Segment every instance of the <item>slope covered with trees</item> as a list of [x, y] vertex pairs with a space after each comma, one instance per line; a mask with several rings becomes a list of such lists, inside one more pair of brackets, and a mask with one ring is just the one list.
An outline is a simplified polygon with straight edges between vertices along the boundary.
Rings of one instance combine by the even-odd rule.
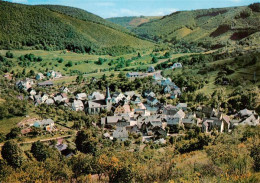
[[130, 33], [130, 31], [129, 31], [123, 27], [116, 24], [109, 22], [111, 21], [106, 21], [106, 20], [96, 15], [81, 9], [67, 6], [53, 5], [39, 5], [39, 7], [43, 7], [56, 12], [70, 16], [81, 20], [88, 21], [104, 25], [117, 30]]
[[209, 48], [216, 48], [234, 44], [258, 44], [259, 31], [260, 29], [259, 25], [260, 21], [259, 3], [254, 4], [246, 7], [240, 7], [224, 8], [201, 10], [176, 12], [170, 15], [166, 16], [159, 20], [157, 20], [143, 24], [133, 30], [133, 32], [142, 37], [161, 42], [167, 42], [171, 44], [174, 44], [182, 42], [187, 43], [194, 43]]
[[122, 26], [130, 30], [131, 30], [136, 27], [148, 22], [162, 18], [163, 17], [157, 16], [142, 16], [138, 17], [134, 16], [131, 16], [127, 17], [118, 17], [108, 18], [107, 20], [114, 23]]
[[109, 22], [106, 24], [101, 22], [100, 17], [90, 16], [88, 20], [83, 20], [83, 17], [79, 18], [60, 13], [41, 6], [30, 6], [5, 2], [1, 1], [0, 6], [0, 49], [11, 49], [15, 48], [24, 49], [28, 48], [33, 49], [58, 50], [66, 49], [78, 52], [110, 54], [119, 54], [131, 52], [137, 49], [149, 48], [149, 47], [153, 46], [150, 42], [144, 41], [112, 27]]

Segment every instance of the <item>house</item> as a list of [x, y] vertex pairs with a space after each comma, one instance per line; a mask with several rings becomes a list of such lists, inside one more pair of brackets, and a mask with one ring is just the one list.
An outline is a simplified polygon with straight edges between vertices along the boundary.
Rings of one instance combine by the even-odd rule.
[[23, 80], [18, 80], [20, 81], [16, 82], [16, 87], [20, 90], [25, 90], [26, 91], [33, 86], [34, 83], [33, 80], [32, 80], [28, 78], [27, 78]]
[[126, 127], [116, 127], [116, 129], [113, 133], [113, 138], [123, 141], [127, 140], [129, 135], [128, 134], [128, 130], [127, 132]]
[[183, 120], [182, 118], [182, 123], [184, 127], [190, 129], [188, 128], [192, 128], [195, 124], [196, 126], [196, 122], [194, 118], [184, 118]]
[[171, 94], [170, 98], [173, 99], [175, 99], [181, 96], [182, 93], [179, 87], [178, 89], [174, 89], [174, 90]]
[[46, 77], [41, 73], [38, 73], [35, 78], [37, 80], [42, 80]]
[[158, 104], [159, 102], [156, 98], [152, 97], [147, 97], [147, 104], [151, 105], [149, 106], [154, 106]]
[[255, 126], [259, 125], [260, 120], [258, 115], [254, 112], [253, 111], [249, 112], [247, 110], [247, 113], [242, 114], [243, 116], [243, 118], [239, 120], [232, 120], [232, 127], [240, 125], [244, 125]]
[[50, 99], [48, 99], [44, 102], [48, 105], [53, 105], [54, 104], [54, 100], [49, 98]]
[[163, 110], [163, 114], [166, 115], [171, 115], [171, 116], [175, 115], [178, 111], [179, 109], [175, 106], [169, 105], [165, 105], [167, 106], [164, 106]]
[[137, 108], [140, 109], [145, 109], [146, 111], [146, 108], [143, 103], [139, 103], [138, 105], [137, 103]]
[[182, 64], [180, 63], [174, 63], [172, 67], [171, 65], [171, 69], [182, 68]]
[[171, 86], [175, 86], [175, 85], [170, 78], [166, 78], [166, 79], [161, 80], [161, 86], [167, 86], [167, 85]]
[[115, 104], [119, 103], [119, 101], [121, 101], [124, 97], [125, 99], [125, 95], [124, 94], [119, 92], [115, 92], [112, 96], [112, 103]]
[[247, 117], [251, 116], [251, 115], [255, 112], [247, 109], [242, 109], [244, 110], [240, 110], [238, 113], [238, 115], [240, 118]]
[[4, 78], [7, 80], [11, 81], [13, 79], [13, 75], [9, 73], [5, 73], [7, 74], [4, 74]]
[[140, 96], [136, 95], [133, 95], [131, 99], [131, 104], [137, 104], [141, 103], [141, 99]]
[[212, 117], [209, 119], [205, 119], [202, 124], [202, 131], [207, 132], [205, 133], [212, 131], [210, 130], [215, 129], [222, 133], [223, 132], [228, 132], [230, 128], [231, 125], [229, 116], [228, 116], [224, 114], [220, 114], [216, 117]]
[[164, 93], [166, 94], [170, 93], [172, 89], [171, 88], [168, 84], [164, 89]]
[[74, 100], [72, 104], [72, 109], [75, 111], [83, 111], [84, 109], [84, 105], [82, 101], [80, 100]]
[[42, 94], [41, 97], [41, 99], [40, 99], [43, 104], [49, 97], [49, 95], [45, 93], [46, 94]]
[[31, 95], [29, 96], [33, 96], [37, 94], [35, 90], [31, 88], [30, 88], [26, 91]]
[[42, 103], [41, 100], [41, 95], [40, 94], [32, 96], [34, 97], [35, 105], [38, 105]]
[[116, 110], [115, 108], [114, 114], [118, 115], [123, 114], [129, 114], [131, 112], [130, 107], [128, 104], [124, 104], [126, 105], [121, 105], [117, 106]]
[[173, 115], [174, 118], [178, 118], [181, 119], [185, 118], [185, 114], [181, 108], [178, 112]]
[[216, 117], [218, 114], [218, 112], [215, 108], [204, 106], [202, 108], [202, 113], [205, 117], [209, 118], [212, 117]]
[[43, 119], [42, 121], [38, 121], [34, 122], [33, 126], [37, 128], [41, 128], [47, 131], [51, 131], [54, 130], [54, 125], [55, 127], [54, 121], [51, 119]]
[[119, 121], [123, 119], [123, 118], [128, 121], [130, 122], [130, 117], [128, 116], [106, 116], [108, 117], [101, 118], [101, 125], [116, 126], [118, 122]]
[[67, 149], [68, 145], [67, 144], [59, 143], [60, 144], [56, 144], [55, 146], [58, 151], [61, 152]]
[[41, 87], [50, 87], [54, 85], [55, 84], [51, 81], [44, 81], [46, 82], [42, 82], [38, 83], [38, 86]]
[[153, 75], [153, 79], [158, 82], [164, 80], [165, 78], [160, 74], [162, 73], [156, 73]]
[[103, 134], [103, 137], [106, 139], [110, 139], [110, 140], [114, 139], [110, 137], [112, 136], [107, 132]]
[[152, 130], [153, 134], [156, 139], [160, 138], [164, 138], [168, 135], [167, 134], [166, 130], [159, 126], [155, 126]]
[[61, 78], [62, 76], [63, 75], [59, 72], [58, 72], [51, 70], [51, 71], [47, 73], [47, 77], [52, 78]]
[[176, 107], [183, 110], [184, 111], [188, 110], [187, 109], [187, 103], [179, 103]]
[[67, 87], [63, 86], [59, 89], [61, 93], [70, 93], [70, 91]]
[[79, 100], [86, 100], [87, 98], [87, 94], [85, 93], [79, 93], [76, 95], [76, 99]]
[[137, 124], [136, 124], [132, 126], [127, 126], [126, 129], [128, 132], [133, 133], [139, 133], [140, 132], [139, 128]]
[[150, 66], [147, 70], [148, 73], [152, 73], [155, 72], [155, 68], [152, 66]]
[[105, 99], [97, 100], [91, 100], [86, 102], [86, 113], [91, 114], [98, 114], [104, 110], [110, 111], [112, 107], [112, 100], [110, 94], [109, 88], [107, 87]]
[[209, 133], [213, 128], [213, 124], [214, 120], [210, 119], [207, 119], [203, 121], [202, 126], [202, 131], [206, 133]]
[[136, 78], [141, 76], [142, 74], [138, 72], [130, 72], [126, 74], [126, 77], [131, 78]]
[[151, 90], [146, 90], [144, 93], [145, 98], [146, 97], [150, 97], [148, 96], [152, 97], [155, 97], [157, 95]]
[[105, 98], [105, 96], [99, 92], [97, 91], [95, 92], [94, 92], [90, 95], [88, 97], [89, 100], [104, 100]]
[[63, 102], [66, 103], [68, 102], [68, 98], [66, 93], [60, 93], [62, 94], [57, 94], [54, 98], [55, 103], [59, 104]]
[[174, 118], [173, 116], [168, 116], [165, 118], [168, 126], [180, 126], [182, 125], [181, 121], [182, 123], [182, 119], [178, 118]]

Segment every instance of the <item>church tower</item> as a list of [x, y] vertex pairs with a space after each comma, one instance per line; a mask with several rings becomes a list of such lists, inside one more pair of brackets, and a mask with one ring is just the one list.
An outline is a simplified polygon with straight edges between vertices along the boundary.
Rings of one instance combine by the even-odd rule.
[[112, 106], [112, 101], [110, 93], [110, 90], [108, 86], [107, 86], [105, 99], [107, 107], [107, 110], [110, 111]]

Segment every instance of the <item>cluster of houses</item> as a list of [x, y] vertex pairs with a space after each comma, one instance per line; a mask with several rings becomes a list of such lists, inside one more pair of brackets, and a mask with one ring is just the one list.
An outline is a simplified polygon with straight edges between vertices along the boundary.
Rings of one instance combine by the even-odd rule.
[[[155, 68], [152, 66], [148, 67], [148, 68], [146, 73], [138, 72], [130, 72], [126, 74], [126, 77], [131, 79], [132, 78], [141, 78], [151, 76], [152, 76], [154, 72], [154, 74], [160, 73], [160, 71], [156, 72]], [[180, 63], [175, 63], [169, 68], [171, 69], [175, 69], [182, 68], [182, 64]]]
[[[61, 87], [58, 93], [49, 95], [45, 93], [38, 93], [32, 88], [34, 84], [33, 80], [29, 79], [25, 79], [16, 83], [17, 88], [28, 91], [28, 99], [33, 100], [35, 105], [39, 105], [43, 103], [50, 105], [63, 105], [75, 111], [83, 111], [88, 115], [99, 114], [105, 111], [110, 112], [108, 116], [101, 118], [101, 125], [105, 128], [110, 129], [104, 134], [104, 138], [124, 140], [128, 139], [129, 133], [135, 133], [143, 135], [143, 140], [160, 139], [160, 142], [165, 142], [163, 139], [168, 135], [178, 131], [198, 127], [200, 128], [202, 132], [209, 133], [216, 130], [220, 132], [228, 132], [237, 125], [247, 125], [254, 126], [259, 125], [259, 116], [253, 111], [245, 109], [232, 116], [229, 116], [213, 108], [205, 106], [199, 107], [194, 112], [189, 112], [187, 103], [180, 103], [175, 106], [162, 104], [157, 98], [156, 94], [151, 90], [147, 90], [141, 95], [133, 91], [123, 92], [125, 93], [117, 92], [111, 94], [108, 86], [104, 94], [98, 91], [93, 92], [89, 95], [85, 93], [78, 93], [75, 95], [70, 95], [70, 90], [66, 87]], [[154, 84], [160, 85], [163, 89], [162, 92], [172, 98], [177, 98], [182, 94], [182, 90], [172, 82], [170, 78], [163, 78], [160, 73], [153, 74]], [[33, 126], [43, 128], [48, 131], [52, 131], [55, 123], [50, 120], [37, 121], [33, 122]]]
[[26, 120], [19, 123], [18, 126], [19, 127], [22, 129], [21, 132], [24, 135], [28, 134], [32, 132], [32, 127], [38, 128], [46, 131], [51, 132], [57, 130], [56, 125], [55, 127], [55, 122], [51, 119], [46, 119], [40, 120], [36, 118], [31, 118], [33, 119]]
[[101, 119], [101, 123], [105, 128], [112, 129], [112, 134], [108, 132], [104, 134], [104, 138], [124, 140], [128, 139], [129, 133], [139, 133], [143, 136], [143, 140], [148, 140], [164, 139], [167, 135], [171, 135], [171, 134], [180, 130], [190, 129], [196, 127], [200, 127], [201, 131], [206, 133], [210, 133], [215, 130], [221, 133], [231, 131], [235, 126], [242, 125], [247, 125], [254, 126], [259, 125], [259, 116], [255, 112], [246, 109], [239, 111], [236, 115], [230, 116], [217, 111], [216, 109], [204, 106], [199, 108], [193, 112], [188, 112], [186, 103], [180, 103], [176, 106], [168, 105], [161, 106], [156, 113], [152, 112], [145, 108], [141, 109], [140, 108], [130, 109], [125, 107], [125, 110], [121, 110], [114, 113], [114, 116], [107, 116]]
[[59, 72], [52, 70], [48, 72], [47, 72], [45, 76], [43, 73], [38, 73], [35, 78], [37, 80], [44, 80], [46, 78], [55, 79], [63, 77], [61, 76], [63, 75]]

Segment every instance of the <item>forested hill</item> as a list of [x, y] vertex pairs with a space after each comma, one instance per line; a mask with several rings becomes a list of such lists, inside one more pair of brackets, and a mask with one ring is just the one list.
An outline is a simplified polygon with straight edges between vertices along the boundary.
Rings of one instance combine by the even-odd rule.
[[122, 26], [130, 30], [145, 23], [162, 18], [163, 17], [157, 16], [139, 16], [141, 17], [134, 16], [131, 16], [127, 17], [121, 17], [107, 18], [107, 20], [114, 23]]
[[38, 5], [38, 6], [46, 8], [56, 12], [70, 16], [81, 20], [93, 22], [101, 24], [121, 31], [131, 33], [128, 29], [106, 20], [94, 14], [81, 9], [67, 6], [55, 5]]
[[166, 16], [159, 20], [157, 20], [143, 24], [133, 30], [133, 32], [142, 37], [151, 39], [160, 42], [167, 42], [171, 44], [175, 44], [181, 41], [188, 43], [197, 43], [206, 47], [219, 47], [224, 46], [227, 44], [259, 44], [260, 16], [260, 3], [256, 3], [249, 6], [240, 7], [224, 8], [212, 9], [189, 11], [184, 11], [176, 12], [170, 15]]
[[[78, 13], [78, 9], [73, 8], [65, 13], [60, 13], [57, 9], [56, 11], [48, 9], [50, 8], [61, 9], [54, 6], [32, 6], [17, 4], [1, 1], [0, 2], [0, 49], [34, 49], [57, 50], [66, 49], [78, 52], [83, 52], [105, 54], [109, 54], [113, 55], [131, 52], [138, 49], [146, 49], [151, 47], [154, 45], [148, 41], [144, 41], [124, 32], [113, 26], [113, 24], [92, 14], [83, 14], [84, 9]], [[72, 13], [74, 9], [76, 12]]]

